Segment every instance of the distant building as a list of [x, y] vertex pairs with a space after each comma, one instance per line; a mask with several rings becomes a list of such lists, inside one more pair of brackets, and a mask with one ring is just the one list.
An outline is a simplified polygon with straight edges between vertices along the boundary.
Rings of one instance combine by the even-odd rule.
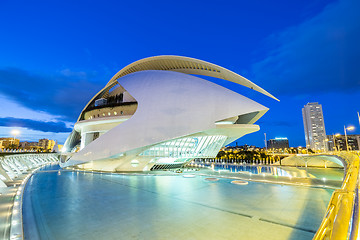
[[315, 151], [322, 150], [326, 150], [326, 145], [325, 141], [326, 139], [326, 135], [323, 114], [322, 105], [315, 102], [313, 103], [309, 103], [305, 105], [302, 111], [304, 126], [305, 133], [306, 147], [311, 149]]
[[19, 147], [19, 144], [20, 140], [15, 138], [16, 139], [9, 137], [11, 138], [0, 138], [2, 148], [6, 149], [9, 148], [15, 147], [15, 148]]
[[[342, 151], [340, 150], [346, 151], [346, 142], [345, 135], [336, 136], [332, 135], [327, 135], [328, 141], [328, 149], [331, 151], [336, 150], [338, 151]], [[349, 150], [360, 150], [360, 135], [347, 135]], [[334, 138], [335, 140], [335, 145], [334, 142]]]
[[267, 141], [267, 148], [270, 149], [282, 149], [289, 148], [289, 143], [287, 138], [274, 138], [276, 139], [271, 139]]
[[38, 142], [31, 142], [23, 141], [25, 142], [20, 142], [19, 146], [21, 149], [25, 149], [30, 150], [39, 148], [38, 147]]
[[219, 150], [226, 151], [235, 151], [233, 150], [241, 151], [239, 150], [246, 151], [253, 151], [253, 150], [257, 151], [261, 149], [262, 148], [252, 145], [250, 146], [246, 144], [245, 145], [239, 146], [229, 146], [223, 147]]
[[38, 143], [38, 147], [44, 149], [42, 150], [47, 150], [51, 151], [54, 147], [55, 146], [55, 142], [54, 140], [44, 139], [40, 139]]

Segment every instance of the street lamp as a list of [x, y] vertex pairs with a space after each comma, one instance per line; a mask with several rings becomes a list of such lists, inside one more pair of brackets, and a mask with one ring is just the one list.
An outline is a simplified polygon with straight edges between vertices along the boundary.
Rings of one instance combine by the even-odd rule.
[[14, 140], [15, 142], [15, 137], [20, 134], [20, 131], [16, 129], [15, 129], [11, 131], [11, 133], [14, 137], [13, 141]]
[[325, 139], [324, 140], [324, 152], [328, 151], [327, 150], [327, 142], [330, 140], [327, 138]]
[[336, 141], [335, 137], [339, 137], [340, 135], [338, 132], [337, 134], [333, 134], [333, 142], [335, 150], [336, 151], [338, 151], [337, 144], [336, 146]]
[[13, 138], [13, 145], [15, 145], [15, 140], [16, 136], [20, 134], [20, 131], [16, 129], [15, 129], [11, 131], [11, 135], [15, 136]]
[[346, 150], [349, 151], [348, 143], [347, 134], [346, 130], [349, 130], [350, 131], [354, 129], [354, 127], [352, 126], [346, 127], [344, 124], [344, 131], [346, 143]]

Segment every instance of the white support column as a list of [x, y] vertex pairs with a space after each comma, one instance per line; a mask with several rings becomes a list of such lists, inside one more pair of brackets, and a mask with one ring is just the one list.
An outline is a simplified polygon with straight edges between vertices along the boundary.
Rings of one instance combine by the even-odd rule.
[[7, 180], [11, 181], [12, 180], [8, 174], [7, 175], [6, 171], [3, 166], [3, 161], [0, 160], [0, 174], [6, 178]]

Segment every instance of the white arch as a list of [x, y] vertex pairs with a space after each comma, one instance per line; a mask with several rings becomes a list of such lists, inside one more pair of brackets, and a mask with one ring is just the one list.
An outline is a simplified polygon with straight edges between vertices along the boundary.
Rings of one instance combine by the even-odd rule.
[[171, 55], [164, 55], [160, 56], [157, 56], [145, 58], [132, 63], [122, 69], [112, 77], [105, 87], [98, 92], [88, 103], [82, 111], [78, 119], [79, 122], [83, 111], [85, 111], [89, 104], [101, 93], [108, 90], [117, 84], [117, 79], [122, 77], [131, 73], [148, 70], [156, 70], [173, 71], [188, 74], [207, 76], [221, 79], [236, 83], [257, 91], [278, 101], [278, 99], [268, 92], [254, 83], [238, 74], [227, 69], [212, 63], [197, 59], [188, 57]]
[[201, 60], [193, 58], [181, 56], [169, 55], [158, 56], [150, 57], [142, 59], [130, 64], [124, 68], [114, 75], [107, 85], [114, 83], [119, 78], [131, 73], [140, 71], [149, 70], [163, 70], [179, 72], [189, 74], [208, 76], [217, 78], [233, 82], [244, 86], [252, 89], [270, 97], [278, 101], [278, 99], [269, 93], [265, 90], [253, 83], [247, 79], [227, 69], [217, 65]]

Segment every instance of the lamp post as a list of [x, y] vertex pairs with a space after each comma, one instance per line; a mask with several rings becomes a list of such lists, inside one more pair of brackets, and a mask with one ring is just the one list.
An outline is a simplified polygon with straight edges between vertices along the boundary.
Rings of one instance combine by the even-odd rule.
[[333, 133], [333, 140], [335, 151], [338, 151], [337, 144], [336, 146], [336, 141], [335, 137], [339, 137], [341, 135], [338, 133], [334, 135]]
[[346, 143], [346, 151], [349, 151], [348, 143], [347, 134], [346, 130], [350, 130], [349, 131], [354, 129], [354, 127], [352, 126], [346, 127], [344, 124], [344, 131]]
[[330, 140], [327, 138], [325, 139], [324, 140], [324, 152], [327, 152], [327, 142]]
[[11, 131], [11, 133], [14, 137], [13, 138], [13, 145], [15, 145], [15, 137], [20, 134], [20, 131], [16, 129], [15, 129]]

